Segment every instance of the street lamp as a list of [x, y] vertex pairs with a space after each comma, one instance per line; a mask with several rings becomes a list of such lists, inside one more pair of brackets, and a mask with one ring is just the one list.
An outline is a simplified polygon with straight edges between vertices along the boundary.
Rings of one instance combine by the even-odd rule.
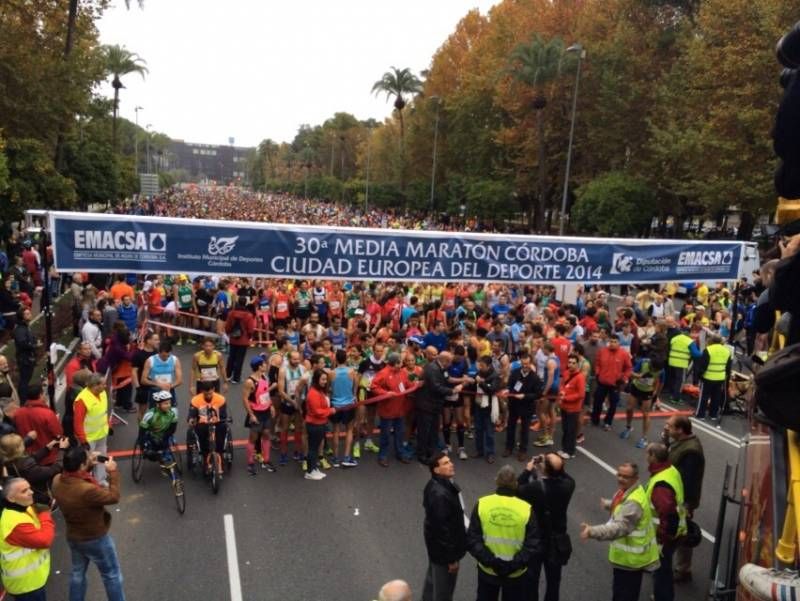
[[431, 179], [430, 202], [430, 209], [432, 213], [434, 210], [435, 176], [436, 172], [437, 148], [439, 121], [440, 99], [438, 96], [431, 96], [430, 101], [435, 102], [436, 107], [435, 114], [435, 123], [434, 132], [433, 151], [432, 170]]
[[140, 110], [143, 110], [143, 107], [137, 105], [134, 109], [135, 113], [135, 122], [136, 126], [134, 139], [135, 149], [135, 174], [138, 179], [139, 171], [138, 146], [138, 114]]
[[370, 161], [371, 153], [371, 137], [372, 129], [369, 125], [367, 128], [367, 154], [366, 175], [365, 198], [364, 212], [365, 218], [368, 210], [369, 190]]
[[581, 70], [581, 64], [586, 55], [585, 50], [581, 44], [576, 43], [566, 49], [565, 52], [576, 52], [578, 55], [578, 59], [573, 100], [572, 113], [567, 156], [566, 168], [559, 227], [559, 235], [563, 237], [565, 222], [565, 218], [571, 163], [571, 158], [574, 134], [578, 94]]
[[151, 166], [150, 159], [151, 161], [150, 152], [150, 131], [149, 131], [153, 124], [148, 124], [144, 127], [147, 133], [146, 142], [146, 166], [147, 170], [146, 173], [150, 174], [151, 170]]

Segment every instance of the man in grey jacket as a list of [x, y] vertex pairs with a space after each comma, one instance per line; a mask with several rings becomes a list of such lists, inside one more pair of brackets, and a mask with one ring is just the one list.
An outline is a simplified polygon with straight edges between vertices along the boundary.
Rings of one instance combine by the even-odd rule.
[[452, 354], [446, 351], [439, 354], [425, 366], [423, 373], [423, 388], [417, 393], [415, 402], [417, 425], [417, 456], [419, 461], [424, 464], [428, 464], [435, 450], [438, 433], [438, 420], [443, 408], [445, 397], [451, 394], [461, 392], [462, 384], [452, 387], [448, 382], [447, 370], [452, 362]]
[[618, 490], [612, 499], [601, 499], [601, 506], [612, 514], [605, 524], [591, 526], [585, 523], [581, 524], [581, 538], [585, 541], [591, 538], [598, 540], [611, 541], [609, 552], [609, 559], [613, 569], [613, 601], [638, 601], [644, 572], [652, 572], [660, 565], [659, 552], [649, 499], [643, 487], [638, 480], [638, 466], [633, 463], [623, 463], [617, 469]]

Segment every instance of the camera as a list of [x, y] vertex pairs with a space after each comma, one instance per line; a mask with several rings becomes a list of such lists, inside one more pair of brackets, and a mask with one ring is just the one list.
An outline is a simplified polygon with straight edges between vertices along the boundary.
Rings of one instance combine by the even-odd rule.
[[109, 457], [105, 455], [98, 455], [95, 459], [96, 462], [102, 463], [106, 463], [109, 459]]

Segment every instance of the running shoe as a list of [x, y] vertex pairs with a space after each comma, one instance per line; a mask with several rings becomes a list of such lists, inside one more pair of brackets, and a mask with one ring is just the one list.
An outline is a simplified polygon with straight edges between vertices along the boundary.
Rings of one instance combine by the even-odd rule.
[[276, 468], [272, 462], [262, 462], [261, 464], [261, 468], [265, 470], [269, 473], [273, 473], [276, 472]]
[[585, 435], [582, 433], [577, 436], [576, 441], [577, 444], [582, 445], [585, 441]]
[[774, 599], [793, 599], [800, 598], [800, 576], [797, 571], [768, 569], [751, 563], [745, 563], [739, 571], [739, 582], [745, 590], [763, 601], [770, 601]]
[[248, 464], [247, 469], [248, 472], [251, 476], [255, 476], [257, 473], [256, 465], [254, 464]]
[[364, 449], [373, 453], [379, 453], [380, 449], [378, 445], [375, 444], [372, 440], [368, 438], [365, 442], [364, 445]]
[[307, 471], [307, 462], [305, 459], [302, 461], [301, 468], [303, 471]]
[[632, 433], [632, 428], [630, 427], [626, 427], [621, 433], [620, 431], [619, 437], [622, 439], [629, 439]]
[[648, 443], [647, 439], [645, 437], [641, 437], [637, 442], [635, 446], [636, 446], [636, 448], [642, 449], [646, 447]]
[[323, 456], [319, 458], [319, 465], [325, 470], [330, 470], [332, 466], [330, 462]]
[[353, 458], [349, 456], [345, 456], [341, 463], [342, 467], [357, 467], [358, 465], [358, 461], [357, 461]]
[[557, 453], [558, 456], [566, 460], [571, 459], [575, 457], [575, 455], [571, 455], [566, 452], [560, 449]]
[[458, 451], [458, 456], [460, 460], [467, 460], [468, 456], [464, 448], [465, 447], [460, 447]]
[[313, 480], [318, 481], [324, 479], [325, 474], [316, 470], [311, 471], [313, 472], [306, 472], [304, 478], [308, 480]]
[[553, 445], [554, 441], [552, 437], [546, 435], [539, 438], [533, 442], [533, 445], [539, 447], [544, 447]]
[[284, 466], [288, 465], [289, 460], [287, 454], [284, 453], [280, 455], [279, 464], [279, 466]]
[[357, 459], [361, 457], [361, 446], [359, 441], [356, 441], [353, 445], [352, 453], [352, 457]]
[[330, 463], [333, 468], [339, 468], [341, 464], [339, 458], [334, 456], [330, 458]]
[[474, 439], [474, 428], [469, 428], [466, 432], [466, 437], [469, 439]]
[[299, 461], [304, 460], [304, 456], [300, 453], [301, 452], [295, 451], [293, 455], [293, 460], [295, 461]]
[[603, 427], [603, 431], [607, 431], [606, 432], [611, 430], [611, 425], [607, 424], [604, 424]]

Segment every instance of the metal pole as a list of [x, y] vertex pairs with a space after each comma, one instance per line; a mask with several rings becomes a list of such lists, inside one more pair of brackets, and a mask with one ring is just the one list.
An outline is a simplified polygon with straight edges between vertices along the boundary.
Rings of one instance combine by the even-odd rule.
[[150, 139], [149, 124], [146, 128], [147, 132], [146, 145], [146, 173], [150, 173], [151, 166], [150, 159]]
[[[45, 318], [45, 338], [47, 390], [50, 407], [55, 412], [55, 379], [54, 368], [51, 357], [50, 349], [53, 342], [52, 319], [50, 287], [49, 268], [49, 263], [47, 257], [47, 245], [46, 238], [47, 232], [44, 219], [42, 221], [40, 233], [40, 250], [43, 272], [43, 285], [41, 301], [41, 310]], [[25, 399], [20, 399], [21, 404], [25, 402]]]
[[371, 151], [371, 128], [368, 128], [367, 151], [366, 179], [365, 200], [364, 210], [365, 216], [368, 210], [369, 190], [370, 159]]
[[434, 209], [435, 178], [436, 171], [437, 150], [439, 119], [439, 110], [440, 106], [438, 98], [436, 101], [435, 126], [434, 131], [433, 154], [430, 199], [430, 208], [432, 212]]
[[138, 112], [143, 108], [138, 106], [134, 108], [135, 112], [135, 124], [136, 126], [134, 139], [135, 151], [135, 174], [138, 180], [139, 170], [138, 145]]
[[580, 76], [581, 72], [581, 64], [583, 56], [583, 49], [579, 50], [573, 101], [572, 115], [569, 139], [565, 177], [560, 218], [559, 235], [563, 237], [565, 223], [565, 219], [571, 163], [571, 158], [574, 134]]

